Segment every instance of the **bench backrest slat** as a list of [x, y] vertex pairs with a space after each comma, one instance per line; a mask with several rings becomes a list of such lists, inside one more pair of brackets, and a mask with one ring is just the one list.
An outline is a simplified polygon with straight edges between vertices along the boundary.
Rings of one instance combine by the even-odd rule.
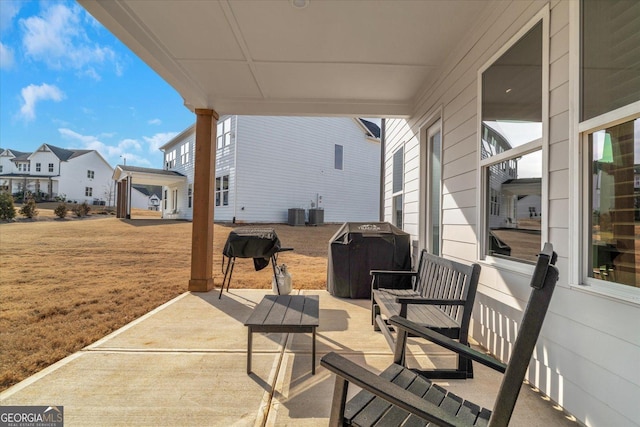
[[445, 313], [457, 321], [461, 322], [464, 311], [472, 309], [476, 291], [479, 272], [478, 264], [469, 265], [430, 254], [423, 250], [420, 259], [415, 286], [415, 291], [425, 298], [437, 299], [466, 300], [465, 306], [439, 306]]

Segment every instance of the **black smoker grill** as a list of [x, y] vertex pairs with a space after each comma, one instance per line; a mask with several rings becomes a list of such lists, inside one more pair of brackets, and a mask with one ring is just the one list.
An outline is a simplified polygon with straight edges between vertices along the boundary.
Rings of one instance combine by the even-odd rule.
[[[334, 234], [329, 243], [328, 254], [327, 289], [333, 296], [351, 298], [371, 298], [371, 281], [370, 270], [411, 270], [410, 245], [410, 235], [389, 223], [383, 222], [376, 223], [346, 223]], [[410, 287], [410, 278], [403, 277], [380, 283], [381, 288], [397, 288]]]
[[[226, 283], [227, 291], [228, 291], [232, 276], [236, 258], [253, 258], [254, 266], [256, 271], [264, 269], [271, 262], [275, 280], [276, 276], [277, 254], [280, 252], [293, 250], [293, 248], [282, 248], [278, 236], [273, 228], [265, 228], [243, 227], [231, 231], [225, 244], [223, 251], [222, 269], [224, 272], [224, 276], [219, 298], [221, 298]], [[276, 278], [276, 285], [279, 294], [279, 286]], [[225, 269], [225, 257], [228, 258]]]

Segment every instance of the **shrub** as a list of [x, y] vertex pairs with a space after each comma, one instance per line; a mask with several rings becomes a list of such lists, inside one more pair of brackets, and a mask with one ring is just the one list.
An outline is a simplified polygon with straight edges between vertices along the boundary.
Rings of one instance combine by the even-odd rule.
[[0, 220], [10, 220], [14, 219], [16, 215], [13, 198], [10, 194], [6, 193], [0, 193]]
[[60, 218], [62, 219], [66, 217], [68, 212], [68, 210], [67, 205], [63, 202], [62, 201], [54, 210], [54, 214]]
[[34, 196], [29, 195], [25, 199], [24, 203], [20, 210], [20, 214], [30, 219], [35, 217], [38, 215], [38, 211], [36, 208], [36, 203], [33, 197]]
[[73, 209], [74, 214], [75, 213], [77, 217], [82, 217], [88, 215], [91, 209], [89, 205], [85, 202], [81, 203], [83, 204], [76, 205]]

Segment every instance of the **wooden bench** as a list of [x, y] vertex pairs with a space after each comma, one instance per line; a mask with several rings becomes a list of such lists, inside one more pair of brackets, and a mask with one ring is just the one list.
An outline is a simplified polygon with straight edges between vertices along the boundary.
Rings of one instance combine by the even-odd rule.
[[[353, 425], [404, 426], [408, 425], [477, 426], [504, 427], [508, 426], [558, 278], [558, 271], [554, 266], [557, 256], [548, 242], [539, 256], [531, 281], [532, 290], [521, 321], [518, 326], [517, 336], [507, 365], [485, 354], [398, 316], [391, 317], [390, 321], [400, 331], [394, 355], [394, 362], [379, 375], [332, 351], [321, 359], [321, 365], [336, 374], [329, 426]], [[435, 384], [401, 363], [408, 334], [419, 336], [472, 359], [504, 374], [503, 379], [492, 409], [484, 408], [460, 397]], [[363, 389], [347, 402], [348, 385], [352, 383]]]
[[[471, 315], [479, 278], [480, 268], [478, 264], [468, 265], [431, 254], [422, 250], [417, 271], [394, 271], [372, 270], [372, 321], [375, 330], [382, 331], [391, 348], [395, 348], [395, 339], [387, 321], [393, 316], [400, 316], [467, 345]], [[423, 375], [432, 378], [460, 379], [473, 377], [472, 362], [462, 356], [458, 356], [457, 369], [438, 369], [423, 371]], [[413, 289], [378, 289], [379, 280], [385, 276], [400, 275], [413, 277]]]

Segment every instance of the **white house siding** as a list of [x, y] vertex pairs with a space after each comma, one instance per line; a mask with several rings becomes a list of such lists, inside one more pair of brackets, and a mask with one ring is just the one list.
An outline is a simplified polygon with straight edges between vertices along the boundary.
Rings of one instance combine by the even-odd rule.
[[[193, 216], [193, 208], [189, 207], [188, 192], [189, 185], [193, 184], [194, 175], [195, 147], [195, 126], [191, 126], [180, 134], [176, 138], [171, 145], [168, 144], [163, 147], [164, 155], [164, 165], [166, 162], [168, 153], [175, 151], [175, 166], [170, 169], [186, 176], [187, 178], [186, 182], [176, 185], [163, 187], [162, 196], [167, 195], [167, 200], [161, 200], [160, 204], [160, 208], [163, 218], [192, 220]], [[188, 143], [189, 144], [188, 157], [188, 161], [183, 163], [181, 153], [181, 146]], [[173, 198], [177, 188], [177, 197], [176, 210], [173, 209]]]
[[[91, 151], [76, 157], [72, 158], [67, 161], [60, 162], [60, 176], [55, 179], [58, 184], [57, 193], [66, 195], [66, 199], [80, 203], [85, 202], [89, 204], [93, 203], [94, 199], [98, 200], [107, 201], [109, 191], [113, 191], [113, 183], [111, 179], [113, 170], [105, 160], [95, 151]], [[85, 196], [85, 187], [92, 187], [92, 196]], [[94, 178], [88, 178], [87, 173], [88, 170], [95, 171]], [[36, 163], [32, 160], [32, 165]]]
[[[478, 139], [478, 70], [546, 5], [550, 8], [549, 45], [549, 118], [547, 238], [559, 254], [560, 279], [528, 373], [528, 380], [588, 426], [640, 426], [640, 374], [637, 368], [640, 357], [640, 334], [637, 328], [640, 308], [637, 304], [580, 291], [578, 280], [570, 275], [579, 261], [581, 247], [573, 242], [568, 225], [580, 219], [580, 213], [570, 208], [570, 189], [575, 187], [580, 174], [570, 174], [571, 145], [570, 124], [570, 105], [578, 106], [578, 98], [570, 99], [569, 82], [570, 33], [579, 25], [576, 12], [570, 15], [571, 1], [515, 1], [494, 3], [470, 30], [465, 42], [450, 56], [439, 71], [440, 78], [420, 96], [421, 105], [416, 114], [408, 120], [398, 119], [388, 121], [385, 172], [385, 216], [391, 221], [391, 155], [401, 144], [405, 144], [405, 230], [411, 233], [413, 238], [422, 240], [421, 231], [414, 218], [419, 212], [420, 191], [414, 180], [413, 167], [425, 163], [419, 159], [420, 127], [427, 124], [427, 119], [442, 111], [443, 149], [442, 251], [444, 256], [470, 262], [478, 261]], [[504, 361], [508, 359], [516, 329], [529, 294], [527, 268], [497, 267], [480, 260], [482, 267], [479, 290], [473, 315], [473, 337]]]
[[[231, 188], [235, 191], [237, 200], [230, 199], [229, 210], [233, 212], [237, 222], [287, 222], [289, 208], [309, 209], [321, 199], [319, 206], [324, 209], [324, 222], [367, 221], [377, 220], [379, 215], [379, 172], [380, 144], [366, 139], [363, 130], [350, 118], [314, 118], [239, 116], [234, 141], [239, 141], [236, 156], [236, 172], [237, 182], [231, 182]], [[334, 144], [343, 145], [343, 170], [335, 170], [334, 165]]]
[[[215, 206], [214, 211], [214, 217], [216, 221], [231, 222], [236, 215], [234, 210], [236, 182], [235, 166], [236, 152], [236, 141], [238, 141], [238, 122], [245, 119], [235, 116], [220, 116], [218, 123], [230, 118], [231, 120], [231, 133], [230, 144], [221, 148], [216, 150], [216, 177], [229, 176], [229, 186], [228, 205], [223, 205], [222, 198], [220, 206]], [[238, 149], [245, 149], [250, 150], [250, 147], [242, 147], [247, 143], [242, 139]], [[214, 184], [214, 192], [215, 190], [215, 182]]]

